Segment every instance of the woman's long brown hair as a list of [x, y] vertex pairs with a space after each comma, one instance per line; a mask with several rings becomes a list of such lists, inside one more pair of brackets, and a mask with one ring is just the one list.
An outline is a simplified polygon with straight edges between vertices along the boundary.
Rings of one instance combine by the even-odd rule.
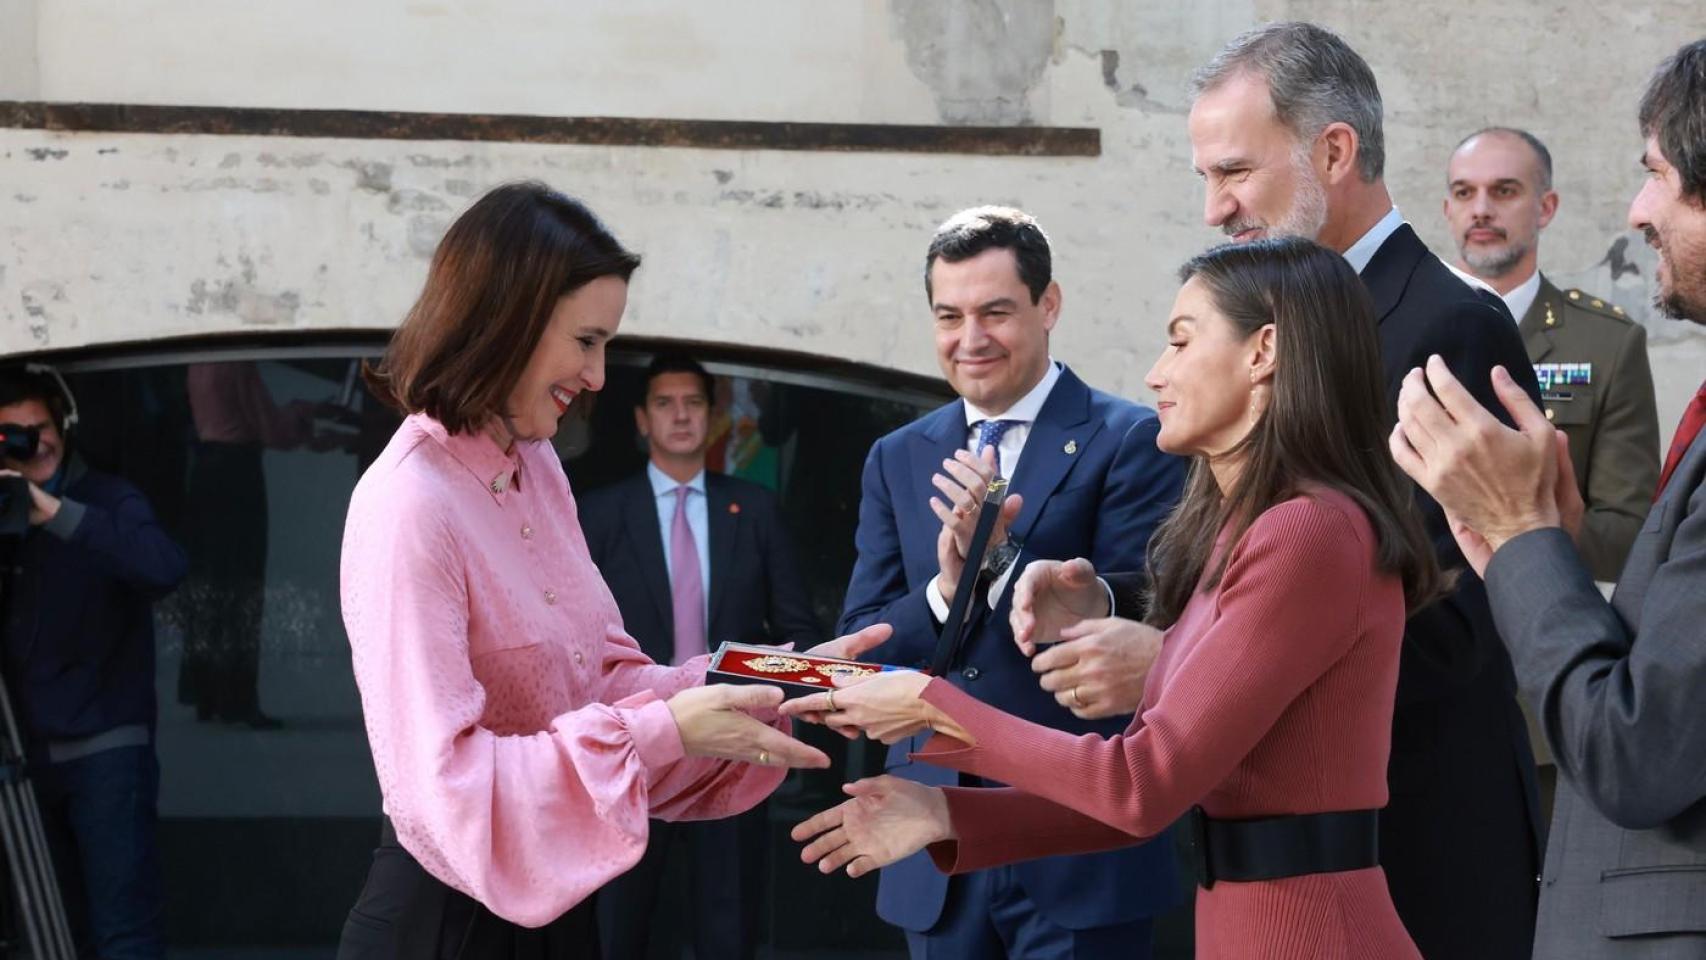
[[1252, 336], [1268, 323], [1275, 326], [1276, 358], [1270, 401], [1233, 455], [1243, 459], [1234, 488], [1224, 496], [1203, 457], [1193, 463], [1182, 500], [1151, 540], [1148, 559], [1151, 584], [1149, 622], [1162, 627], [1173, 625], [1194, 593], [1219, 585], [1232, 547], [1262, 512], [1298, 494], [1306, 483], [1345, 493], [1362, 507], [1374, 529], [1379, 570], [1399, 575], [1411, 613], [1443, 593], [1448, 585], [1414, 507], [1410, 485], [1400, 477], [1386, 446], [1393, 416], [1386, 403], [1373, 307], [1361, 281], [1343, 257], [1307, 239], [1283, 238], [1217, 247], [1195, 257], [1180, 269], [1180, 282], [1196, 279], [1237, 334]]

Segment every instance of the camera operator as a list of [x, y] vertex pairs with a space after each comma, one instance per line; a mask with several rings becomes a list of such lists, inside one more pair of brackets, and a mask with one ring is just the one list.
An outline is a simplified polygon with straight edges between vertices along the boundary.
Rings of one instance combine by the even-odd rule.
[[[161, 957], [161, 882], [155, 835], [158, 767], [153, 744], [156, 712], [152, 603], [175, 587], [186, 573], [186, 554], [160, 528], [144, 495], [125, 480], [89, 469], [67, 446], [65, 428], [71, 401], [57, 380], [32, 372], [0, 371], [0, 432], [8, 438], [0, 458], [0, 483], [14, 497], [28, 496], [28, 527], [0, 545], [14, 560], [4, 589], [3, 674], [13, 696], [59, 884], [80, 955], [108, 959]], [[37, 433], [34, 444], [16, 440]]]

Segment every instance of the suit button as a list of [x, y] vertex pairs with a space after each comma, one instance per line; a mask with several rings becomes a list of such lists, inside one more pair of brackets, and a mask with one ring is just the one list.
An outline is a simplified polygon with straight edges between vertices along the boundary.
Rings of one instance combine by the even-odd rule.
[[974, 666], [965, 668], [962, 673], [963, 678], [968, 681], [974, 681], [978, 679], [980, 675], [980, 670]]
[[555, 591], [547, 589], [549, 590], [544, 591], [544, 598], [547, 604], [554, 605], [557, 598]]

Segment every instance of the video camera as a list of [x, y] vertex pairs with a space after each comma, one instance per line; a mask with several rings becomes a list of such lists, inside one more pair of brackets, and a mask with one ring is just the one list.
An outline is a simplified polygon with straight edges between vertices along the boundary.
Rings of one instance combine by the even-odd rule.
[[[31, 499], [28, 481], [20, 477], [0, 478], [0, 537], [21, 535], [28, 530]], [[0, 423], [0, 460], [18, 463], [32, 459], [36, 454], [40, 437], [40, 429], [9, 423]]]
[[10, 423], [0, 423], [0, 459], [22, 462], [34, 458], [41, 437], [39, 428]]

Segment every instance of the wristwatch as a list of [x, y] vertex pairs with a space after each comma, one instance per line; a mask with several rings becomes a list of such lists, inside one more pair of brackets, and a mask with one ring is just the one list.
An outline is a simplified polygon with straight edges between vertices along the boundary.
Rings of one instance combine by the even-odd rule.
[[980, 578], [986, 584], [993, 584], [1001, 578], [1017, 559], [1023, 546], [1013, 538], [1008, 538], [999, 545], [989, 548], [986, 552], [983, 566], [980, 572]]

